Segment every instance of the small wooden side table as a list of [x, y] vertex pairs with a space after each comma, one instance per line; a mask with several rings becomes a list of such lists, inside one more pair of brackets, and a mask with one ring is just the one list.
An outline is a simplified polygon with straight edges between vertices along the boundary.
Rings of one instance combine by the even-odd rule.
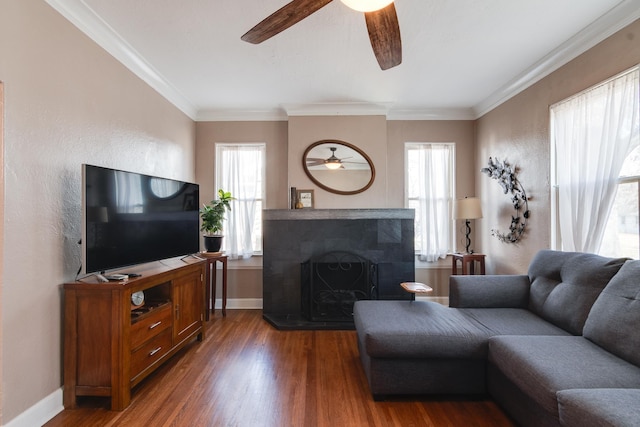
[[462, 275], [475, 275], [475, 266], [476, 262], [479, 264], [480, 270], [479, 274], [485, 275], [485, 254], [474, 253], [470, 254], [466, 253], [451, 253], [452, 261], [452, 274], [457, 276], [458, 272], [458, 261], [462, 262]]
[[399, 285], [406, 291], [412, 294], [411, 298], [414, 300], [416, 295], [425, 295], [433, 291], [431, 286], [418, 282], [403, 282]]
[[[207, 306], [205, 312], [205, 320], [210, 320], [210, 313], [215, 313], [216, 290], [217, 284], [217, 264], [219, 261], [222, 265], [222, 315], [226, 317], [227, 288], [227, 264], [228, 256], [221, 253], [203, 252], [199, 254], [206, 260], [206, 302]], [[208, 308], [209, 301], [211, 301], [211, 309]]]

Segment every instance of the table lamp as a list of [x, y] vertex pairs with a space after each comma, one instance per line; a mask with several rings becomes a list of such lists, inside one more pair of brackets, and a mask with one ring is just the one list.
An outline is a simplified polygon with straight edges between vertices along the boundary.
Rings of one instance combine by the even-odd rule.
[[459, 199], [454, 202], [453, 211], [453, 217], [455, 220], [464, 219], [466, 226], [466, 231], [465, 235], [466, 239], [466, 253], [471, 253], [474, 251], [470, 251], [470, 243], [471, 245], [470, 235], [471, 229], [469, 220], [482, 218], [482, 212], [480, 199], [475, 197], [466, 197], [463, 199]]

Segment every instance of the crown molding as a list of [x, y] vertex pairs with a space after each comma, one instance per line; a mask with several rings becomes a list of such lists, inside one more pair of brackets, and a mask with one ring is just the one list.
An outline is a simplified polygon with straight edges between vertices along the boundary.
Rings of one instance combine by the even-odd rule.
[[472, 120], [475, 118], [472, 109], [463, 108], [457, 109], [436, 108], [430, 109], [404, 109], [400, 108], [396, 109], [392, 108], [393, 103], [389, 102], [372, 103], [358, 102], [352, 102], [350, 103], [327, 103], [305, 104], [288, 104], [283, 106], [289, 117], [290, 116], [384, 116], [389, 120]]
[[640, 0], [624, 0], [605, 14], [547, 55], [473, 108], [475, 118], [479, 118], [534, 84], [623, 28], [640, 18]]
[[259, 110], [203, 110], [198, 112], [195, 120], [198, 121], [288, 121], [288, 116], [285, 111], [281, 109]]
[[290, 117], [305, 116], [386, 116], [387, 120], [472, 120], [476, 118], [472, 109], [468, 108], [450, 109], [390, 109], [386, 105], [361, 103], [325, 103], [321, 104], [288, 104], [283, 109], [261, 110], [204, 110], [197, 113], [196, 121], [287, 121]]
[[82, 0], [45, 0], [48, 4], [74, 25], [81, 31], [105, 50], [141, 79], [154, 89], [176, 107], [194, 121], [198, 113], [196, 107], [149, 63], [110, 26], [102, 19]]
[[394, 121], [407, 120], [475, 120], [476, 118], [474, 111], [470, 108], [435, 108], [431, 109], [394, 109], [390, 110], [387, 118]]
[[283, 107], [288, 116], [370, 116], [378, 115], [387, 116], [391, 103], [378, 103], [356, 102], [337, 102], [335, 103], [292, 104], [284, 104]]

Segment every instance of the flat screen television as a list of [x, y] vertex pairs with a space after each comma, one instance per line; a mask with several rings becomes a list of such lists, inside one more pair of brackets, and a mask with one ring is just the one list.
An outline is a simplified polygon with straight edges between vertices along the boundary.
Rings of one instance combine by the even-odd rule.
[[148, 262], [198, 253], [200, 244], [199, 221], [199, 188], [197, 184], [90, 165], [82, 164], [82, 273], [86, 274], [106, 271]]

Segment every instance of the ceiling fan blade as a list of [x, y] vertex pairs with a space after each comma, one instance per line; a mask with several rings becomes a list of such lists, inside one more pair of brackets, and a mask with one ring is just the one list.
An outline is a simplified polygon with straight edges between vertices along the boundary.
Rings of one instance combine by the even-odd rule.
[[394, 3], [391, 3], [386, 7], [378, 11], [365, 13], [365, 18], [372, 47], [378, 62], [382, 70], [388, 69], [398, 65], [402, 62], [402, 51], [400, 30]]
[[293, 0], [266, 18], [251, 29], [241, 37], [242, 40], [254, 44], [258, 44], [274, 36], [295, 24], [323, 7], [333, 0]]

